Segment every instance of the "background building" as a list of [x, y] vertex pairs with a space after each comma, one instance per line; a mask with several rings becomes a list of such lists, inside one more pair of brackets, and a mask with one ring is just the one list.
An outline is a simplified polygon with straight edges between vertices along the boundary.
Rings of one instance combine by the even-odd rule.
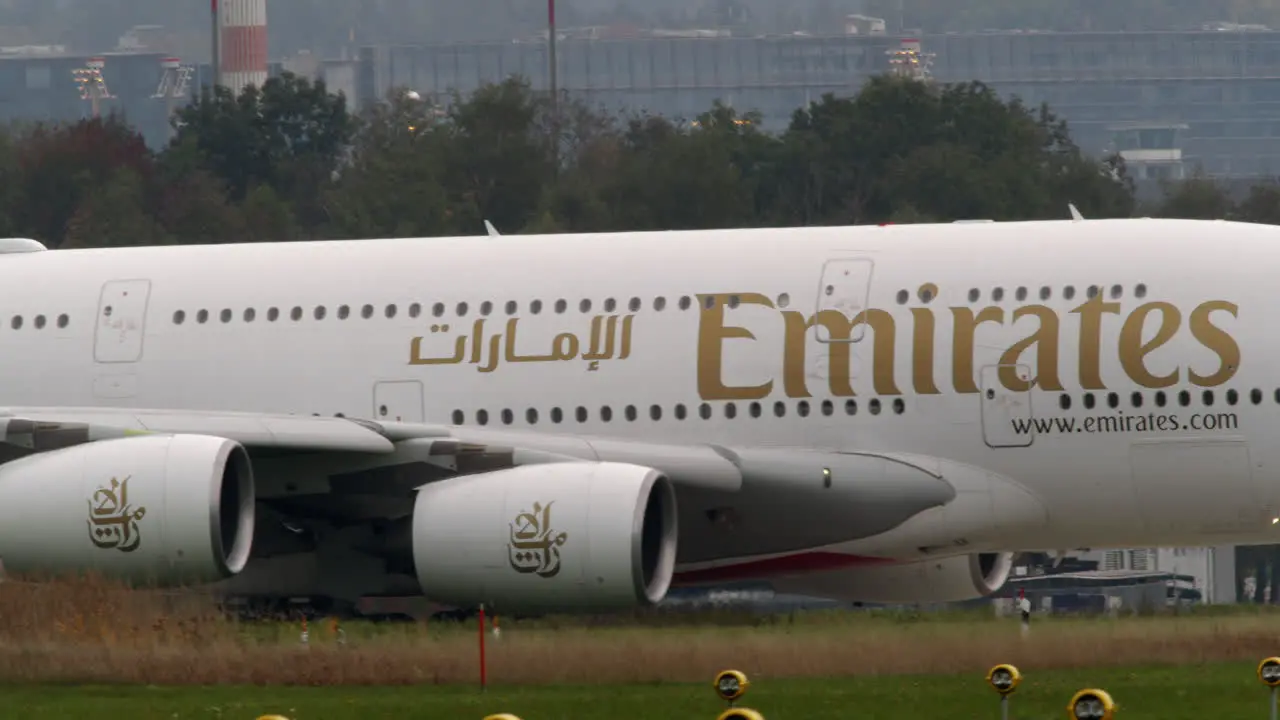
[[[1197, 167], [1216, 177], [1239, 178], [1280, 175], [1280, 31], [1219, 24], [1197, 32], [1006, 32], [889, 36], [878, 19], [852, 15], [837, 34], [734, 37], [721, 30], [644, 30], [633, 28], [577, 28], [558, 31], [558, 86], [600, 108], [649, 112], [688, 120], [718, 99], [741, 110], [760, 110], [767, 130], [785, 128], [794, 110], [827, 94], [853, 95], [870, 76], [902, 68], [903, 48], [910, 48], [920, 64], [912, 70], [941, 82], [980, 80], [1033, 106], [1045, 102], [1071, 124], [1076, 141], [1090, 153], [1122, 152], [1139, 180], [1150, 182], [1187, 176]], [[271, 62], [269, 73], [287, 69], [322, 78], [357, 104], [374, 102], [398, 85], [426, 94], [468, 93], [482, 84], [521, 74], [541, 89], [549, 86], [546, 34], [499, 43], [360, 47], [349, 58], [323, 59], [304, 54]], [[0, 48], [0, 119], [75, 119], [92, 113], [72, 75], [91, 58], [69, 55], [57, 47]], [[155, 144], [168, 137], [165, 102], [156, 96], [168, 52], [148, 52], [147, 37], [164, 33], [145, 27], [122, 38], [118, 49], [104, 55], [102, 74], [113, 96], [100, 104], [104, 110], [122, 112]], [[192, 68], [190, 90], [208, 80], [207, 63], [183, 63]]]

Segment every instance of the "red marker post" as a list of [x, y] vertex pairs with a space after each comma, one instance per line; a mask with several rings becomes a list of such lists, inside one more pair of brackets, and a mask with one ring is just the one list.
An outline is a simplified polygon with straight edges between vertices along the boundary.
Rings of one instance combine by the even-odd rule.
[[480, 683], [482, 691], [486, 690], [487, 680], [485, 646], [486, 624], [484, 606], [482, 602], [479, 607], [479, 643]]

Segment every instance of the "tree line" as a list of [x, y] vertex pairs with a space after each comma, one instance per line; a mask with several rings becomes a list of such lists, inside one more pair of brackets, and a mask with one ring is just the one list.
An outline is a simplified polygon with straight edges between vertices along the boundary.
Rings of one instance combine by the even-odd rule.
[[224, 88], [203, 92], [175, 114], [173, 140], [152, 151], [137, 131], [117, 115], [68, 123], [15, 124], [0, 131], [0, 236], [33, 237], [54, 248], [483, 234], [486, 219], [504, 234], [994, 220], [1062, 219], [1070, 202], [1090, 219], [1143, 215], [1233, 219], [1280, 224], [1280, 185], [1260, 184], [1239, 201], [1204, 177], [1172, 185], [1154, 206], [1139, 203], [1120, 157], [1092, 158], [1073, 144], [1067, 125], [1045, 106], [1029, 108], [977, 82], [940, 86], [894, 77], [876, 77], [853, 97], [826, 96], [794, 112], [785, 131], [762, 132], [759, 117], [717, 103], [689, 122], [642, 114], [609, 114], [563, 96], [556, 102], [516, 78], [439, 104], [399, 90], [357, 115], [321, 82], [286, 74], [234, 96]]

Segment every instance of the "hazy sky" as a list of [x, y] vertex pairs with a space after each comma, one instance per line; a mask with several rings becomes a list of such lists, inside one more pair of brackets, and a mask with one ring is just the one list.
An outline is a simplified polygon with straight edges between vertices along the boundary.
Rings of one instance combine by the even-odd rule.
[[[623, 25], [682, 27], [732, 26], [741, 33], [839, 32], [842, 16], [857, 11], [886, 18], [894, 29], [899, 19], [926, 32], [1002, 28], [1054, 30], [1192, 29], [1216, 19], [1280, 24], [1280, 0], [556, 0], [562, 25]], [[335, 56], [353, 36], [356, 45], [486, 40], [505, 41], [545, 28], [547, 0], [268, 0], [272, 54], [277, 58], [306, 48], [325, 56]], [[159, 25], [183, 37], [177, 42], [188, 50], [205, 46], [210, 0], [0, 0], [0, 43], [64, 43], [83, 53], [113, 49], [119, 36], [134, 25]]]

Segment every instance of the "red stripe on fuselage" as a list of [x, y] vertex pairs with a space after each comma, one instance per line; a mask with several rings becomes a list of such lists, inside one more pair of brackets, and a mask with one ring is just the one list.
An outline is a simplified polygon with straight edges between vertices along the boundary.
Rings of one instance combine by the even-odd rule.
[[808, 552], [792, 555], [676, 573], [672, 581], [678, 585], [742, 580], [880, 565], [893, 564], [891, 559], [827, 552]]

